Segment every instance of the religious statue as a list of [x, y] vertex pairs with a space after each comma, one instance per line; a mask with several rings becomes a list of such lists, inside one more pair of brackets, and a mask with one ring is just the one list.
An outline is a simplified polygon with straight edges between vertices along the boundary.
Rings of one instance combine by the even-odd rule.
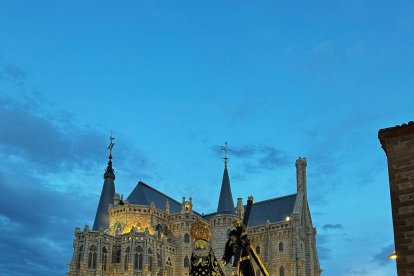
[[238, 220], [234, 221], [235, 229], [229, 232], [229, 238], [225, 246], [225, 250], [222, 259], [221, 263], [223, 266], [228, 264], [233, 256], [234, 257], [232, 271], [233, 275], [251, 276], [255, 276], [255, 274], [251, 258], [255, 261], [257, 265], [260, 270], [265, 276], [269, 276], [269, 273], [265, 266], [256, 252], [249, 239], [247, 233], [247, 226], [250, 214], [251, 209], [253, 204], [253, 198], [251, 195], [248, 199], [244, 216], [242, 224]]
[[210, 228], [208, 224], [204, 222], [197, 218], [191, 227], [190, 233], [193, 240], [193, 250], [190, 261], [190, 276], [226, 276], [221, 269], [219, 261], [216, 258], [210, 246], [211, 234]]
[[224, 254], [222, 258], [222, 265], [227, 265], [230, 261], [233, 256], [235, 256], [238, 245], [237, 244], [238, 240], [242, 241], [241, 242], [241, 250], [238, 268], [234, 268], [233, 274], [237, 275], [250, 276], [255, 276], [254, 269], [252, 263], [250, 259], [250, 252], [251, 248], [249, 239], [245, 233], [239, 236], [239, 231], [236, 229], [229, 232], [229, 238], [225, 246], [225, 250]]

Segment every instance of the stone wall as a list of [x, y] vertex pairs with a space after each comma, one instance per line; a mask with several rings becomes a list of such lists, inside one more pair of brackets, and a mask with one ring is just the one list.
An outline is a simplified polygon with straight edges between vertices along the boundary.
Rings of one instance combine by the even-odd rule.
[[392, 209], [394, 233], [394, 239], [397, 256], [397, 269], [398, 275], [414, 275], [414, 122], [409, 122], [411, 123], [380, 130], [378, 134], [379, 139], [386, 154], [388, 162], [389, 181]]

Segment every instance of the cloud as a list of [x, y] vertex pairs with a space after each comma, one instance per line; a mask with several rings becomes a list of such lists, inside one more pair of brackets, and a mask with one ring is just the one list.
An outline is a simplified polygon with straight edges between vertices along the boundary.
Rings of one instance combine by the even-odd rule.
[[274, 169], [277, 167], [286, 165], [290, 162], [289, 161], [285, 153], [273, 147], [267, 146], [265, 146], [260, 148], [260, 152], [264, 155], [259, 159], [259, 163], [263, 165], [264, 168], [269, 169]]
[[[88, 222], [92, 222], [98, 198], [96, 194], [101, 190], [85, 189], [84, 179], [90, 180], [84, 173], [85, 169], [95, 171], [99, 164], [104, 168], [107, 151], [104, 130], [90, 127], [81, 127], [72, 123], [70, 116], [57, 116], [53, 113], [47, 112], [39, 105], [36, 98], [0, 98], [0, 129], [5, 130], [0, 132], [0, 210], [0, 275], [63, 275], [67, 270], [66, 264], [70, 262], [72, 251], [73, 234], [75, 226], [81, 226]], [[148, 168], [149, 163], [140, 150], [129, 145], [121, 135], [117, 140], [117, 151], [115, 156], [116, 168], [120, 168], [124, 179], [130, 179], [135, 176], [138, 166], [141, 171]]]
[[[67, 114], [63, 116], [55, 116], [44, 111], [38, 106], [36, 101], [32, 99], [26, 99], [0, 98], [0, 128], [7, 131], [0, 131], [0, 149], [3, 154], [7, 155], [18, 156], [35, 164], [40, 168], [45, 169], [49, 172], [72, 171], [78, 168], [86, 168], [97, 162], [102, 162], [103, 158], [107, 155], [107, 134], [101, 129], [97, 129], [93, 127], [80, 127], [72, 123], [70, 114], [60, 112], [59, 115]], [[114, 158], [118, 160], [118, 165], [122, 165], [127, 172], [131, 174], [138, 167], [140, 168], [147, 167], [149, 163], [144, 154], [138, 149], [130, 146], [122, 136], [117, 138], [117, 144], [123, 145], [116, 148], [117, 154]]]
[[330, 230], [344, 229], [344, 227], [340, 224], [327, 224], [323, 225], [323, 228], [325, 231]]
[[101, 138], [105, 136], [100, 131], [90, 128], [68, 127], [67, 122], [47, 119], [44, 113], [40, 112], [34, 107], [28, 107], [25, 102], [22, 103], [9, 98], [7, 99], [0, 99], [0, 129], [7, 130], [0, 132], [0, 150], [5, 154], [22, 156], [26, 159], [48, 168], [56, 170], [63, 166], [67, 166], [70, 170], [74, 164], [83, 165], [90, 160], [97, 159], [102, 156], [100, 149], [105, 149], [104, 139]]
[[18, 66], [13, 64], [2, 62], [4, 63], [0, 63], [0, 80], [4, 80], [9, 81], [16, 84], [21, 85], [23, 84], [27, 77], [27, 74], [25, 70]]
[[[69, 262], [72, 250], [73, 231], [76, 225], [81, 226], [86, 221], [90, 221], [93, 216], [93, 212], [89, 206], [93, 203], [89, 197], [73, 193], [64, 193], [49, 189], [43, 185], [41, 177], [33, 177], [30, 171], [25, 168], [14, 168], [14, 170], [0, 171], [0, 222], [0, 250], [1, 254], [0, 275], [63, 275], [66, 271], [65, 264]], [[5, 164], [1, 164], [3, 169]]]
[[318, 255], [320, 260], [327, 260], [331, 258], [331, 254], [332, 250], [327, 246], [328, 240], [328, 236], [322, 234], [318, 234], [316, 238], [317, 240], [317, 249]]
[[[271, 170], [279, 168], [277, 167], [284, 166], [290, 164], [288, 156], [286, 153], [274, 147], [265, 145], [246, 145], [244, 146], [231, 146], [229, 154], [230, 158], [235, 157], [243, 162], [243, 168], [245, 173], [257, 173], [264, 170]], [[215, 145], [210, 148], [215, 154], [220, 155], [220, 146]]]
[[380, 252], [373, 256], [373, 260], [379, 264], [380, 265], [385, 265], [389, 263], [389, 261], [388, 256], [395, 251], [395, 247], [394, 244], [391, 244], [381, 248]]

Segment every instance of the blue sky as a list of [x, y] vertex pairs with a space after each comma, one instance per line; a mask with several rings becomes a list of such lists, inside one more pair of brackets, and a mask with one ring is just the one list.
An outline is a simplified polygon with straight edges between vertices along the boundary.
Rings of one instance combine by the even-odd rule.
[[295, 192], [295, 158], [306, 155], [308, 162], [308, 192], [313, 221], [318, 233], [318, 247], [321, 265], [327, 275], [396, 275], [394, 263], [386, 258], [394, 250], [386, 158], [377, 139], [378, 129], [413, 120], [414, 77], [414, 2], [410, 1], [211, 1], [22, 1], [0, 0], [0, 189], [0, 275], [64, 275], [71, 257], [74, 228], [92, 225], [103, 181], [102, 176], [107, 160], [106, 146], [111, 129], [116, 137], [114, 152], [117, 191], [127, 196], [139, 179], [176, 198], [192, 196], [196, 209], [201, 212], [214, 211], [217, 205], [223, 166], [218, 148], [226, 139], [232, 149], [229, 170], [234, 198], [253, 194], [258, 201]]

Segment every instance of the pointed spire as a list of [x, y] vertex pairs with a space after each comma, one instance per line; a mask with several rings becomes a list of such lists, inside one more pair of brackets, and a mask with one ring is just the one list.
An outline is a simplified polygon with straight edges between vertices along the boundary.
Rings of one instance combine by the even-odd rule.
[[109, 159], [107, 167], [105, 170], [104, 177], [104, 179], [110, 178], [114, 180], [115, 180], [115, 174], [112, 165], [112, 150], [115, 144], [116, 143], [112, 143], [114, 142], [112, 141], [116, 139], [112, 136], [112, 132], [111, 134], [110, 138], [110, 142], [108, 146], [109, 152]]
[[235, 213], [234, 206], [230, 183], [227, 166], [229, 158], [227, 155], [227, 153], [229, 150], [227, 143], [228, 142], [225, 142], [225, 146], [222, 146], [221, 149], [225, 153], [223, 158], [224, 162], [224, 169], [222, 182], [219, 200], [217, 211], [217, 214], [233, 214]]
[[115, 190], [114, 179], [115, 181], [115, 174], [112, 165], [112, 149], [115, 144], [113, 142], [114, 139], [111, 132], [110, 141], [108, 146], [109, 152], [109, 159], [107, 167], [104, 174], [104, 183], [102, 189], [98, 207], [97, 210], [93, 227], [92, 229], [97, 232], [101, 228], [105, 230], [109, 228], [108, 211], [109, 204], [113, 204], [114, 200]]

